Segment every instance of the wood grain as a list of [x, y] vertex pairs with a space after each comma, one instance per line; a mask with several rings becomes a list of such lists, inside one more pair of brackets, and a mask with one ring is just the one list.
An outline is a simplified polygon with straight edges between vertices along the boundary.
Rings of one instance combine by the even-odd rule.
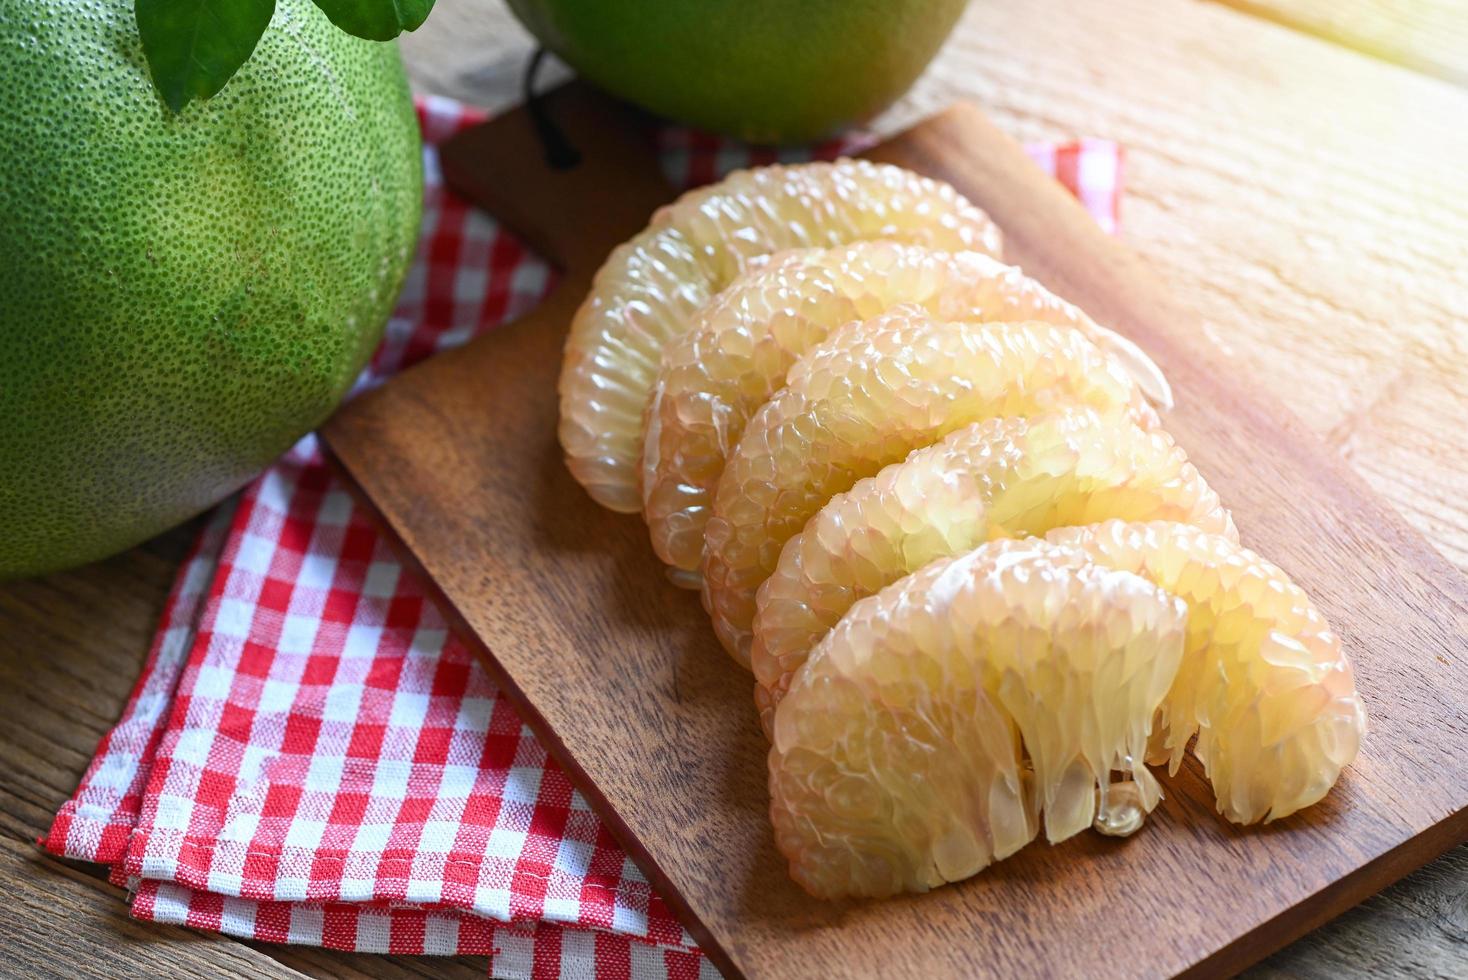
[[[884, 903], [814, 903], [789, 881], [771, 839], [765, 812], [763, 741], [753, 721], [749, 679], [718, 651], [696, 599], [665, 584], [638, 520], [599, 510], [566, 475], [554, 437], [559, 347], [575, 303], [609, 246], [637, 229], [659, 195], [654, 160], [601, 98], [573, 86], [548, 103], [588, 163], [571, 173], [549, 173], [525, 113], [513, 113], [444, 147], [444, 172], [566, 268], [563, 285], [547, 304], [517, 324], [412, 370], [336, 414], [323, 433], [336, 458], [419, 564], [544, 742], [573, 774], [715, 962], [730, 975], [821, 977], [861, 971], [880, 954], [884, 976], [1056, 974], [1129, 975], [1143, 962], [1148, 972], [1223, 975], [1242, 967], [1468, 837], [1468, 775], [1450, 776], [1468, 727], [1468, 582], [1370, 493], [1339, 459], [1199, 335], [1194, 315], [1156, 286], [1141, 261], [1106, 239], [1087, 214], [974, 109], [961, 107], [880, 147], [872, 154], [951, 181], [1003, 227], [1011, 259], [1147, 347], [1171, 378], [1180, 400], [1165, 422], [1234, 511], [1245, 541], [1273, 557], [1315, 596], [1353, 655], [1374, 727], [1361, 761], [1325, 803], [1264, 831], [1240, 832], [1211, 816], [1212, 794], [1193, 769], [1170, 784], [1170, 799], [1146, 834], [1122, 846], [1085, 837], [1056, 848], [1033, 847], [962, 885]], [[1111, 958], [1119, 920], [1151, 938], [1132, 947], [1135, 958]]]
[[1335, 0], [1216, 0], [1237, 9], [1410, 68], [1434, 75], [1459, 85], [1468, 85], [1468, 7], [1459, 0], [1358, 0], [1344, 4]]
[[0, 824], [0, 933], [6, 936], [0, 971], [11, 976], [72, 978], [164, 975], [201, 978], [223, 976], [295, 977], [300, 974], [234, 941], [185, 929], [145, 925], [128, 919], [122, 890], [111, 886], [92, 869], [73, 868], [43, 856], [33, 842], [44, 832], [56, 807], [70, 794], [101, 736], [115, 719], [137, 675], [175, 569], [196, 529], [191, 523], [114, 559], [71, 572], [0, 586]]
[[119, 890], [80, 872], [41, 857], [31, 845], [0, 835], [0, 879], [6, 883], [4, 901], [0, 903], [0, 929], [5, 939], [0, 971], [11, 977], [100, 978], [162, 976], [206, 980], [221, 976], [252, 976], [264, 978], [300, 978], [302, 974], [241, 943], [191, 930], [140, 923], [120, 914]]
[[914, 91], [879, 124], [899, 127], [965, 97], [977, 101], [1002, 129], [1023, 141], [1098, 134], [1120, 141], [1128, 151], [1122, 236], [1201, 317], [1206, 331], [1316, 432], [1342, 451], [1378, 494], [1422, 530], [1460, 567], [1468, 567], [1468, 386], [1468, 199], [1461, 192], [1468, 141], [1468, 92], [1218, 6], [1177, 0], [1110, 0], [1096, 5], [1036, 0], [1025, 4], [973, 3], [950, 44]]
[[[1006, 131], [1029, 140], [1094, 134], [1123, 140], [1129, 151], [1124, 236], [1309, 426], [1341, 448], [1354, 468], [1460, 567], [1468, 568], [1468, 360], [1463, 351], [1465, 209], [1444, 196], [1460, 186], [1468, 103], [1444, 84], [1383, 66], [1230, 10], [1177, 0], [1035, 0], [1015, 5], [976, 0], [945, 50], [906, 100], [874, 125], [888, 133], [961, 97], [977, 98]], [[49, 579], [0, 586], [0, 730], [2, 832], [28, 846], [73, 787], [101, 731], [120, 711], [189, 534], [185, 529], [112, 560]], [[1269, 977], [1452, 977], [1468, 955], [1468, 847], [1459, 849], [1275, 955], [1253, 971]], [[417, 88], [497, 108], [518, 101], [520, 74], [533, 43], [498, 1], [440, 0], [426, 26], [403, 40], [404, 59]], [[107, 960], [98, 951], [127, 920], [120, 891], [89, 877], [92, 901], [6, 923], [10, 937], [38, 933], [53, 951], [48, 964], [29, 962], [38, 975], [75, 975]], [[483, 960], [398, 959], [262, 946], [266, 954], [312, 976], [483, 976]], [[149, 926], [176, 972], [215, 970], [219, 976], [253, 976], [263, 971], [199, 957], [208, 944]], [[66, 704], [75, 724], [51, 724], [51, 742], [14, 743], [51, 704]], [[44, 874], [51, 861], [0, 868], [0, 887]], [[1345, 17], [1388, 0], [1344, 0], [1329, 6]], [[1430, 5], [1452, 12], [1453, 0], [1413, 0], [1408, 12]], [[1321, 9], [1318, 0], [1277, 0], [1283, 7]], [[137, 973], [118, 961], [112, 975]], [[550, 64], [547, 81], [567, 74]]]
[[[974, 1], [926, 75], [873, 129], [888, 135], [963, 98], [974, 101], [1006, 132], [1024, 141], [1100, 136], [1119, 140], [1128, 150], [1122, 236], [1201, 316], [1206, 330], [1318, 434], [1340, 449], [1383, 499], [1401, 512], [1459, 567], [1468, 569], [1468, 329], [1468, 196], [1462, 195], [1462, 161], [1468, 160], [1468, 92], [1327, 44], [1226, 7], [1189, 0], [1030, 0], [1022, 5]], [[533, 43], [506, 11], [478, 0], [441, 0], [425, 29], [405, 43], [417, 82], [472, 101], [502, 106], [518, 96], [518, 72]], [[1348, 0], [1339, 9], [1356, 10], [1376, 0]]]
[[[1439, 82], [1416, 78], [1231, 11], [1194, 3], [1145, 0], [1075, 3], [1035, 0], [1025, 4], [973, 3], [947, 47], [909, 96], [874, 126], [888, 133], [961, 97], [977, 98], [1006, 131], [1029, 140], [1096, 134], [1120, 139], [1129, 150], [1123, 236], [1205, 315], [1205, 325], [1318, 433], [1460, 568], [1468, 568], [1468, 360], [1463, 355], [1465, 209], [1437, 204], [1461, 179], [1457, 169], [1468, 148], [1457, 121], [1468, 116], [1468, 102]], [[1273, 977], [1455, 977], [1468, 954], [1468, 848], [1463, 848], [1283, 950], [1250, 972]], [[436, 57], [409, 63], [421, 82], [470, 100], [505, 104], [505, 91], [485, 82], [480, 51], [493, 48], [496, 66], [530, 51], [531, 42], [509, 17], [477, 0], [440, 0], [424, 44]], [[1331, 7], [1347, 18], [1378, 0], [1344, 0]], [[1319, 7], [1314, 0], [1279, 0], [1280, 7]], [[1452, 12], [1453, 0], [1431, 4]]]

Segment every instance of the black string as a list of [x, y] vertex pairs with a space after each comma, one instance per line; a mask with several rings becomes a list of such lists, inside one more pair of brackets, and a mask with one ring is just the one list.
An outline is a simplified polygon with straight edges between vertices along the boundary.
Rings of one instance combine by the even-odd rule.
[[538, 47], [527, 66], [523, 82], [524, 101], [542, 147], [546, 163], [552, 170], [564, 170], [577, 166], [581, 161], [581, 154], [569, 141], [563, 132], [551, 117], [543, 97], [535, 92], [535, 79], [546, 52], [545, 47]]

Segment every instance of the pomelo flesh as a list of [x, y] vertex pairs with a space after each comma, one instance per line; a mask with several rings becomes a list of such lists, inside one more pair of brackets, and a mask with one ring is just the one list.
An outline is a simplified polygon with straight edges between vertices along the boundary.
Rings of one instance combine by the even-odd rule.
[[[750, 259], [732, 289], [719, 296], [699, 261], [745, 253], [750, 223], [735, 216], [722, 243], [709, 240], [676, 269], [657, 248], [636, 268], [610, 266], [613, 285], [656, 279], [659, 297], [691, 284], [702, 299], [636, 357], [615, 333], [647, 310], [614, 317], [602, 363], [620, 373], [574, 393], [565, 410], [612, 395], [646, 401], [641, 381], [626, 387], [628, 362], [663, 360], [641, 431], [624, 419], [641, 444], [653, 533], [681, 504], [658, 511], [659, 479], [701, 498], [717, 478], [702, 546], [702, 595], [722, 644], [758, 676], [756, 701], [771, 739], [769, 784], [775, 837], [797, 881], [818, 897], [893, 894], [961, 879], [1024, 846], [1043, 826], [1053, 842], [1089, 826], [1116, 836], [1137, 830], [1161, 793], [1144, 762], [1177, 764], [1193, 739], [1224, 816], [1238, 824], [1278, 819], [1320, 800], [1358, 753], [1366, 716], [1341, 644], [1309, 599], [1282, 571], [1240, 545], [1230, 514], [1168, 436], [1146, 396], [1167, 383], [1134, 346], [1112, 351], [1085, 316], [1042, 304], [1042, 292], [997, 293], [1010, 308], [990, 322], [976, 292], [945, 293], [935, 253], [878, 241]], [[752, 192], [738, 208], [783, 213]], [[950, 298], [979, 320], [947, 319]], [[909, 270], [891, 259], [905, 249], [917, 257]], [[891, 307], [884, 291], [916, 301]]]
[[1153, 740], [1152, 762], [1168, 761], [1174, 773], [1195, 732], [1198, 737], [1191, 750], [1201, 760], [1215, 792], [1218, 811], [1233, 822], [1244, 824], [1279, 819], [1321, 800], [1358, 752], [1366, 724], [1365, 710], [1340, 641], [1307, 595], [1281, 569], [1233, 540], [1176, 522], [1107, 521], [1088, 526], [1059, 528], [1046, 535], [1049, 542], [1076, 550], [1097, 564], [1140, 575], [1184, 601], [1189, 609], [1184, 659]]
[[777, 710], [768, 770], [774, 835], [796, 881], [816, 897], [879, 896], [926, 889], [965, 878], [1030, 843], [1043, 821], [1048, 840], [1057, 843], [1101, 821], [1136, 826], [1161, 797], [1157, 782], [1142, 762], [1154, 713], [1178, 670], [1187, 611], [1183, 603], [1141, 577], [1097, 566], [1042, 540], [999, 541], [960, 556], [939, 560], [858, 602], [812, 653]]
[[1012, 266], [978, 252], [944, 252], [877, 239], [831, 249], [807, 249], [775, 254], [768, 263], [740, 276], [698, 313], [689, 331], [666, 346], [645, 419], [642, 470], [643, 513], [658, 556], [680, 573], [679, 582], [696, 586], [706, 522], [725, 459], [737, 443], [750, 416], [784, 384], [786, 374], [799, 356], [846, 322], [874, 317], [899, 304], [916, 304], [941, 320], [1040, 321], [1073, 326], [1118, 356], [1152, 399], [1166, 403], [1171, 393], [1158, 367], [1130, 341], [1107, 329]]
[[1358, 753], [1366, 715], [1338, 641], [1308, 598], [1281, 571], [1229, 538], [1175, 522], [1104, 521], [1031, 538], [991, 542], [956, 557], [938, 559], [854, 604], [812, 652], [774, 712], [769, 782], [776, 839], [796, 880], [818, 898], [918, 892], [972, 875], [1035, 837], [1041, 810], [1052, 843], [1089, 826], [1123, 834], [1139, 828], [1161, 791], [1142, 761], [1170, 761], [1173, 773], [1192, 739], [1226, 819], [1242, 824], [1279, 819], [1321, 800]]
[[1104, 419], [1090, 411], [1064, 411], [1035, 418], [998, 418], [963, 428], [832, 498], [782, 550], [776, 570], [758, 590], [751, 659], [756, 681], [756, 703], [767, 731], [776, 705], [810, 650], [855, 602], [934, 560], [970, 550], [993, 538], [1038, 535], [1062, 526], [1087, 525], [1108, 519], [1180, 521], [1237, 541], [1230, 513], [1170, 436], [1158, 430], [1147, 431], [1124, 419]]
[[600, 505], [633, 514], [641, 510], [640, 473], [644, 417], [665, 347], [688, 330], [697, 311], [752, 263], [773, 252], [800, 247], [829, 247], [866, 239], [888, 239], [948, 250], [1000, 251], [999, 235], [991, 220], [946, 184], [895, 167], [860, 159], [736, 171], [718, 184], [692, 191], [655, 213], [647, 228], [613, 251], [598, 272], [570, 327], [558, 387], [560, 402], [559, 439], [572, 475]]
[[787, 385], [753, 416], [722, 475], [707, 528], [702, 593], [720, 641], [735, 660], [749, 667], [757, 589], [774, 570], [782, 547], [835, 494], [957, 429], [993, 417], [1035, 415], [1067, 406], [1091, 408], [1106, 417], [1131, 419], [1151, 428], [1158, 417], [1121, 365], [1074, 328], [1040, 322], [1006, 323], [943, 322], [916, 308], [900, 306], [877, 318], [845, 325], [807, 353], [789, 370]]

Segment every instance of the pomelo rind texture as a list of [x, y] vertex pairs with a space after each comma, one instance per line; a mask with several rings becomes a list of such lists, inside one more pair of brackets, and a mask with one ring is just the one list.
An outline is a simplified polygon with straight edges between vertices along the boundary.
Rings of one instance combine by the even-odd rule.
[[0, 181], [0, 527], [0, 579], [42, 573], [105, 557], [191, 517], [239, 487], [326, 417], [356, 378], [378, 341], [412, 259], [422, 207], [421, 147], [411, 99], [396, 47], [352, 38], [333, 27], [309, 0], [282, 0], [255, 53], [218, 96], [172, 115], [152, 88], [128, 0], [0, 0], [0, 141], [8, 156]]

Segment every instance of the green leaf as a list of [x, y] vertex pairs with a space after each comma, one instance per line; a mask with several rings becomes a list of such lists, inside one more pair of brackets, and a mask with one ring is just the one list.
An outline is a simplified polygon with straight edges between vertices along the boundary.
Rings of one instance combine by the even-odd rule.
[[379, 41], [393, 40], [404, 30], [413, 31], [425, 21], [434, 4], [434, 0], [313, 0], [316, 4], [339, 29], [361, 38]]
[[135, 0], [135, 17], [154, 84], [167, 106], [179, 113], [191, 99], [207, 99], [218, 92], [250, 56], [273, 15], [275, 0]]

